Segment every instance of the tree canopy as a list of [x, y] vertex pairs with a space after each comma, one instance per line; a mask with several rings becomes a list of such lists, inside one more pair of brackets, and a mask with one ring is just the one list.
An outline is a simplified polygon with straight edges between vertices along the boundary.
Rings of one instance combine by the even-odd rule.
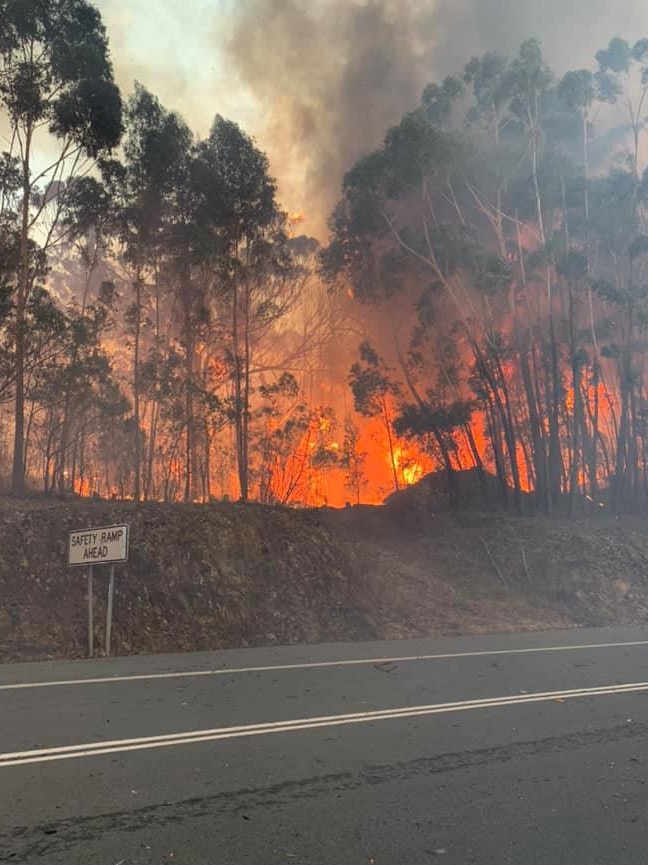
[[[646, 233], [648, 173], [640, 173], [640, 145], [646, 118], [646, 43], [614, 39], [596, 55], [597, 68], [570, 71], [558, 80], [545, 63], [539, 41], [528, 40], [511, 60], [492, 53], [468, 61], [461, 77], [426, 87], [419, 108], [387, 132], [381, 148], [361, 159], [345, 176], [342, 199], [330, 220], [332, 240], [321, 256], [322, 273], [332, 285], [346, 283], [360, 301], [388, 309], [409, 305], [409, 337], [398, 352], [393, 381], [404, 386], [395, 428], [424, 442], [449, 471], [474, 466], [492, 468], [500, 479], [502, 494], [520, 504], [522, 492], [534, 492], [537, 506], [546, 510], [588, 501], [597, 509], [602, 499], [614, 509], [646, 505], [646, 321]], [[618, 108], [623, 119], [614, 135], [607, 133], [614, 149], [601, 150], [592, 119], [596, 103]], [[441, 347], [450, 340], [452, 357]]]

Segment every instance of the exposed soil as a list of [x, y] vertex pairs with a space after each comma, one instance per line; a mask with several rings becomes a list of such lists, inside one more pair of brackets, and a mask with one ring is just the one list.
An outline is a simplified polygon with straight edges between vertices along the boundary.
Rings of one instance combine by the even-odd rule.
[[[346, 555], [316, 513], [230, 504], [201, 506], [81, 503], [40, 506], [33, 501], [11, 504], [5, 501], [0, 508], [0, 659], [83, 656], [88, 642], [85, 569], [67, 567], [67, 538], [69, 530], [125, 522], [132, 526], [129, 563], [117, 566], [113, 640], [117, 654], [180, 651], [239, 646], [363, 638], [372, 634], [354, 599], [354, 579]], [[103, 644], [107, 567], [95, 568], [95, 616], [97, 645]]]
[[390, 508], [373, 508], [327, 514], [327, 521], [344, 536], [347, 548], [353, 551], [356, 569], [362, 576], [362, 605], [380, 637], [393, 638], [432, 634], [459, 634], [648, 622], [648, 526], [643, 518], [610, 519], [606, 517], [572, 520], [471, 513], [434, 515]]
[[[114, 635], [115, 653], [169, 652], [283, 643], [389, 638], [647, 622], [648, 618], [648, 526], [643, 518], [585, 518], [572, 521], [479, 512], [435, 512], [410, 498], [379, 508], [309, 511], [230, 504], [202, 506], [147, 505], [137, 508], [130, 504], [0, 499], [0, 660], [84, 656], [86, 649], [86, 580], [83, 570], [66, 567], [66, 541], [69, 530], [124, 521], [131, 524], [131, 560], [117, 569]], [[95, 644], [102, 645], [107, 568], [96, 571]]]

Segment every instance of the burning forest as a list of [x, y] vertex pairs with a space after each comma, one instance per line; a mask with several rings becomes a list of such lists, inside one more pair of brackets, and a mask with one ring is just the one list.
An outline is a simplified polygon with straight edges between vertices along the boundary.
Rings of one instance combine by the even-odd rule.
[[[488, 502], [541, 511], [640, 510], [648, 507], [648, 174], [645, 170], [648, 105], [648, 38], [628, 42], [614, 35], [585, 68], [558, 74], [549, 69], [540, 42], [530, 38], [511, 58], [494, 52], [466, 58], [460, 73], [423, 85], [418, 105], [394, 104], [419, 81], [419, 66], [389, 91], [390, 105], [372, 151], [349, 159], [341, 191], [328, 189], [324, 201], [337, 199], [324, 237], [308, 237], [304, 215], [284, 208], [262, 144], [219, 113], [202, 137], [142, 83], [123, 95], [117, 86], [100, 15], [87, 0], [62, 1], [26, 17], [20, 4], [4, 3], [0, 32], [0, 108], [4, 147], [0, 160], [0, 480], [7, 491], [170, 502], [253, 501], [302, 507], [375, 504], [433, 472], [443, 473], [451, 494], [459, 471], [473, 470]], [[319, 218], [316, 194], [327, 180], [320, 171], [309, 187], [314, 222]]]

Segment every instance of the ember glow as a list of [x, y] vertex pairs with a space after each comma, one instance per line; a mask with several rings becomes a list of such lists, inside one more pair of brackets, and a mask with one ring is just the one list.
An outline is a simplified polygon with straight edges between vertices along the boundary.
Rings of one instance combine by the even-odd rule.
[[[78, 24], [96, 29], [99, 70], [78, 69], [106, 90], [101, 113], [89, 102], [63, 135], [59, 120], [32, 129], [35, 108], [55, 104], [70, 82], [58, 81], [47, 50], [17, 52], [0, 46], [7, 75], [22, 83], [21, 56], [35, 56], [38, 104], [24, 109], [0, 90], [0, 100], [11, 149], [0, 162], [0, 396], [0, 480], [13, 489], [164, 501], [249, 500], [300, 507], [374, 504], [436, 472], [443, 473], [452, 492], [455, 474], [475, 468], [488, 503], [488, 483], [519, 510], [529, 500], [548, 512], [584, 501], [611, 501], [614, 508], [648, 506], [648, 175], [645, 171], [648, 44], [639, 30], [631, 41], [607, 34], [571, 72], [550, 68], [547, 59], [567, 56], [559, 39], [508, 46], [510, 56], [477, 53], [490, 24], [465, 0], [451, 16], [446, 2], [250, 2], [230, 11], [222, 52], [255, 114], [252, 134], [214, 110], [205, 118], [202, 98], [187, 100], [188, 117], [176, 113], [178, 90], [167, 105], [142, 83], [120, 97], [101, 20], [93, 15]], [[451, 31], [466, 35], [465, 66], [453, 77], [440, 42]], [[105, 0], [111, 26], [120, 31], [119, 2]], [[457, 26], [472, 14], [478, 32]], [[30, 39], [48, 39], [45, 23]]]

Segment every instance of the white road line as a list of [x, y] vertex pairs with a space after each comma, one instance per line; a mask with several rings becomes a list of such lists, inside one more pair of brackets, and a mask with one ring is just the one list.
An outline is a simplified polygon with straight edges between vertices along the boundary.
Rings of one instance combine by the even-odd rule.
[[447, 653], [340, 660], [288, 664], [171, 672], [163, 673], [138, 674], [121, 676], [117, 675], [91, 678], [0, 684], [0, 691], [91, 685], [118, 684], [132, 682], [209, 677], [228, 675], [359, 666], [381, 664], [448, 660], [468, 658], [549, 653], [622, 648], [648, 647], [648, 640], [636, 641], [539, 647]]
[[648, 682], [641, 682], [580, 689], [526, 694], [372, 711], [357, 713], [315, 717], [275, 722], [226, 727], [146, 737], [98, 742], [5, 753], [0, 754], [0, 768], [111, 754], [217, 741], [285, 732], [292, 732], [387, 720], [402, 719], [481, 709], [488, 709], [551, 701], [565, 701], [579, 698], [648, 692]]

